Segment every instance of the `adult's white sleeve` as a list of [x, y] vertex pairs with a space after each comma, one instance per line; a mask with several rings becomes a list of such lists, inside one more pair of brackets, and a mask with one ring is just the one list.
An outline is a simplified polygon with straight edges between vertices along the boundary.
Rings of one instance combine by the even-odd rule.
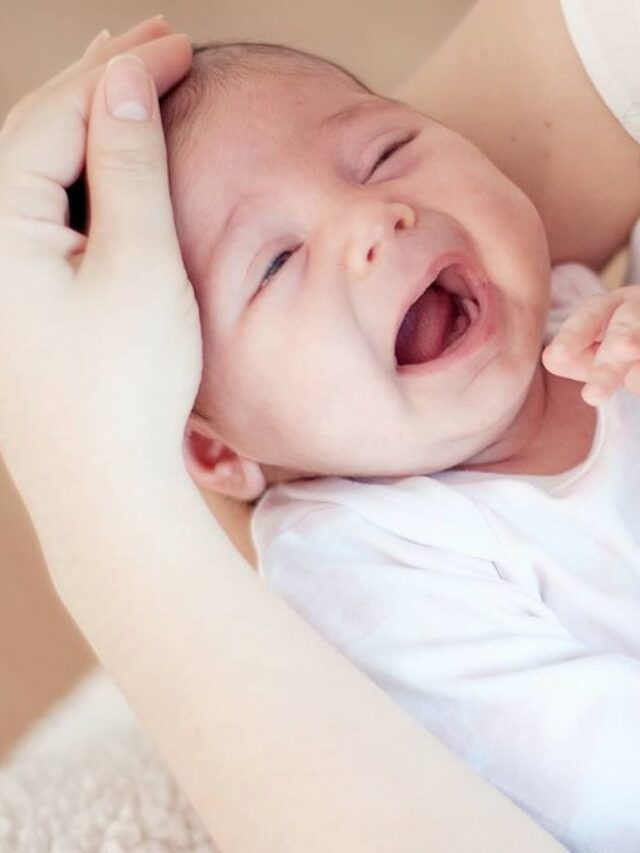
[[328, 504], [317, 506], [275, 537], [262, 556], [266, 579], [294, 609], [414, 717], [575, 853], [637, 853], [640, 847], [640, 662], [623, 654], [601, 654], [576, 639], [539, 599], [500, 577], [493, 563], [434, 548], [421, 551], [420, 566], [401, 561], [357, 512]]
[[640, 0], [559, 0], [569, 35], [580, 59], [595, 88], [621, 124], [636, 141], [640, 142]]

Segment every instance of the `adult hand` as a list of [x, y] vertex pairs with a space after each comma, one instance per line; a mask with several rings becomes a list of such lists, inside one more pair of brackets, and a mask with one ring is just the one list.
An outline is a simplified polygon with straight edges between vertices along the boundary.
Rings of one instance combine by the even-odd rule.
[[[80, 60], [19, 102], [8, 115], [0, 136], [0, 452], [38, 530], [39, 519], [76, 484], [75, 497], [97, 479], [119, 476], [138, 465], [140, 473], [164, 467], [174, 473], [181, 462], [183, 432], [196, 395], [202, 367], [202, 345], [197, 303], [181, 259], [169, 196], [165, 147], [157, 99], [189, 71], [192, 52], [187, 36], [170, 34], [167, 24], [156, 17], [113, 39], [98, 37]], [[86, 164], [90, 203], [89, 236], [71, 230], [66, 189], [77, 180]]]

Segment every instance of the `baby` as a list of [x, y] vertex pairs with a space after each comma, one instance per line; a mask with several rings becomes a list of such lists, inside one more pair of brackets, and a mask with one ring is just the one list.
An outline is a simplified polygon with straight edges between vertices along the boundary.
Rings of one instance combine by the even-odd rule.
[[162, 100], [174, 210], [183, 256], [199, 304], [204, 348], [204, 372], [184, 447], [189, 471], [201, 487], [256, 503], [251, 530], [262, 576], [310, 623], [422, 723], [573, 850], [623, 853], [640, 850], [640, 526], [638, 519], [640, 400], [623, 388], [599, 408], [586, 404], [581, 381], [551, 372], [553, 346], [541, 361], [542, 348], [583, 300], [604, 293], [596, 274], [574, 263], [551, 269], [545, 233], [534, 205], [475, 146], [443, 125], [395, 100], [378, 96], [344, 69], [316, 57], [278, 46], [234, 44], [197, 48], [192, 74]]

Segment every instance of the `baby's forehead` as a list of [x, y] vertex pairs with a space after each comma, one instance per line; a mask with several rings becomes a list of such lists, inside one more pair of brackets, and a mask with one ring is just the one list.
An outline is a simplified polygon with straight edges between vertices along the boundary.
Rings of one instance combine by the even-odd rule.
[[215, 169], [237, 186], [245, 180], [258, 181], [264, 169], [293, 170], [299, 165], [312, 165], [314, 159], [335, 152], [352, 127], [376, 122], [376, 117], [386, 112], [396, 112], [402, 105], [395, 101], [357, 88], [349, 82], [319, 76], [297, 82], [266, 74], [257, 79], [252, 78], [252, 85], [242, 85], [212, 101], [201, 113], [201, 120], [195, 132], [187, 167], [192, 174], [203, 176]]
[[178, 197], [190, 196], [190, 207], [196, 195], [208, 196], [215, 184], [216, 193], [226, 187], [233, 194], [242, 193], [262, 179], [268, 179], [274, 170], [280, 171], [294, 166], [297, 161], [310, 164], [319, 152], [332, 145], [333, 132], [356, 111], [368, 111], [380, 104], [389, 103], [384, 99], [319, 75], [304, 81], [304, 85], [293, 85], [290, 80], [263, 74], [222, 93], [211, 93], [206, 104], [202, 104], [188, 144], [171, 158], [171, 169], [179, 190]]
[[273, 140], [304, 139], [307, 134], [318, 134], [327, 124], [327, 120], [337, 111], [365, 100], [384, 100], [374, 95], [363, 92], [336, 75], [314, 74], [298, 80], [280, 75], [264, 73], [241, 82], [218, 96], [214, 94], [201, 113], [201, 139], [234, 142], [250, 140], [253, 149], [258, 151]]

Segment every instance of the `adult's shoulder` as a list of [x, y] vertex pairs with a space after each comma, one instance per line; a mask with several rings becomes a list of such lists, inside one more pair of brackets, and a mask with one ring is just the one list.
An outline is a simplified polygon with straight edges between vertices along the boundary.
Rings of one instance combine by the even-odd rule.
[[[471, 140], [532, 199], [542, 217], [549, 241], [552, 264], [577, 261], [600, 271], [627, 240], [640, 211], [640, 195], [637, 190], [639, 147], [598, 91], [577, 49], [575, 28], [569, 26], [560, 0], [478, 0], [458, 25], [400, 88], [396, 95]], [[606, 14], [617, 15], [616, 3]]]

